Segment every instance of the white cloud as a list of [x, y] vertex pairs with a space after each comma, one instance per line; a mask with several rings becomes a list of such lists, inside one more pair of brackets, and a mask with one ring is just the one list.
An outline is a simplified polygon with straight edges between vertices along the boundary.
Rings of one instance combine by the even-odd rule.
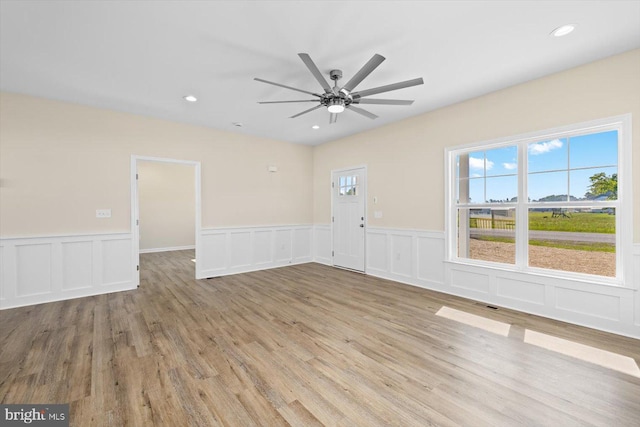
[[494, 162], [480, 158], [469, 157], [469, 167], [472, 169], [479, 169], [483, 170], [486, 163], [486, 170], [490, 170], [494, 166]]
[[528, 148], [530, 155], [536, 155], [543, 154], [562, 147], [564, 143], [558, 139], [554, 139], [554, 140], [543, 142], [538, 143], [530, 144]]
[[513, 170], [517, 169], [517, 163], [502, 163], [503, 167], [507, 170]]

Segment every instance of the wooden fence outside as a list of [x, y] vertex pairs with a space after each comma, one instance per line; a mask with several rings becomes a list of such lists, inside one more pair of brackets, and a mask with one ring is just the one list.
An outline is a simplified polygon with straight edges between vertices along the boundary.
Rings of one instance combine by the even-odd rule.
[[470, 228], [490, 229], [515, 230], [515, 219], [484, 218], [470, 218]]

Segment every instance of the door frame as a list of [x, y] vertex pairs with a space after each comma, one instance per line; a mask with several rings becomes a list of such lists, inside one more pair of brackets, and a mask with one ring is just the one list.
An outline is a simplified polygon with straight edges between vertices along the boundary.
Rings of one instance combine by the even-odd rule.
[[[331, 248], [332, 253], [331, 258], [331, 265], [336, 268], [343, 268], [334, 264], [334, 223], [333, 219], [334, 215], [334, 184], [333, 177], [334, 173], [347, 172], [347, 171], [361, 169], [363, 173], [363, 178], [364, 188], [363, 192], [364, 206], [364, 235], [363, 248], [364, 264], [362, 274], [366, 274], [367, 262], [367, 230], [368, 226], [367, 195], [368, 186], [367, 177], [367, 166], [366, 164], [360, 165], [335, 169], [332, 169], [330, 173], [330, 187], [329, 185], [331, 203], [330, 212], [331, 222], [330, 220]], [[349, 271], [360, 272], [358, 271], [344, 268]]]
[[138, 167], [138, 162], [143, 161], [187, 165], [194, 166], [195, 202], [195, 256], [196, 260], [195, 277], [197, 279], [202, 278], [201, 268], [202, 264], [201, 256], [202, 252], [201, 243], [201, 163], [197, 161], [184, 160], [135, 155], [131, 155], [130, 179], [131, 209], [131, 216], [132, 252], [132, 267], [134, 283], [138, 288], [140, 284], [139, 259], [139, 198], [137, 181]]

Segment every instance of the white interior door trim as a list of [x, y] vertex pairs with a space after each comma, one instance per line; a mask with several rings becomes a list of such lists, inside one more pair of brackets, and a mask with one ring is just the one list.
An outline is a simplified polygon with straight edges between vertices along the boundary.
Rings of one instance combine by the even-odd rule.
[[197, 161], [184, 160], [144, 156], [131, 155], [130, 180], [131, 185], [130, 189], [131, 199], [131, 233], [133, 237], [132, 252], [132, 263], [134, 283], [138, 287], [140, 283], [139, 269], [138, 271], [139, 261], [139, 199], [137, 182], [138, 164], [139, 161], [147, 161], [189, 165], [194, 166], [195, 170], [195, 229], [196, 279], [203, 278], [201, 271], [202, 270], [201, 223], [201, 163]]
[[[352, 170], [362, 170], [363, 174], [363, 178], [364, 218], [364, 246], [363, 250], [364, 262], [362, 273], [366, 275], [366, 266], [367, 262], [366, 249], [367, 248], [366, 241], [368, 223], [367, 196], [368, 187], [367, 178], [367, 165], [365, 164], [335, 169], [332, 169], [330, 173], [330, 180], [333, 184], [333, 178], [335, 173], [340, 173]], [[329, 186], [331, 204], [330, 211], [331, 220], [330, 223], [331, 227], [330, 231], [331, 239], [331, 265], [337, 268], [342, 268], [335, 265], [334, 258], [334, 223], [333, 219], [334, 213], [334, 195], [331, 183]]]

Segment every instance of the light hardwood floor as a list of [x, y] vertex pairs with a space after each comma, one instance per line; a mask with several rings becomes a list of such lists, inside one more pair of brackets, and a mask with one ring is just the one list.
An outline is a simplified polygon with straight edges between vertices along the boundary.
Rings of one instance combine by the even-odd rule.
[[[255, 425], [424, 426], [428, 425], [501, 426], [640, 426], [640, 378], [525, 343], [523, 339], [526, 328], [640, 360], [640, 341], [503, 309], [492, 310], [480, 303], [316, 264], [309, 264], [199, 281], [194, 280], [193, 250], [141, 255], [141, 285], [138, 290], [0, 311], [0, 403], [70, 403], [71, 425], [80, 426], [248, 426]], [[506, 337], [434, 314], [444, 306], [512, 325]]]

